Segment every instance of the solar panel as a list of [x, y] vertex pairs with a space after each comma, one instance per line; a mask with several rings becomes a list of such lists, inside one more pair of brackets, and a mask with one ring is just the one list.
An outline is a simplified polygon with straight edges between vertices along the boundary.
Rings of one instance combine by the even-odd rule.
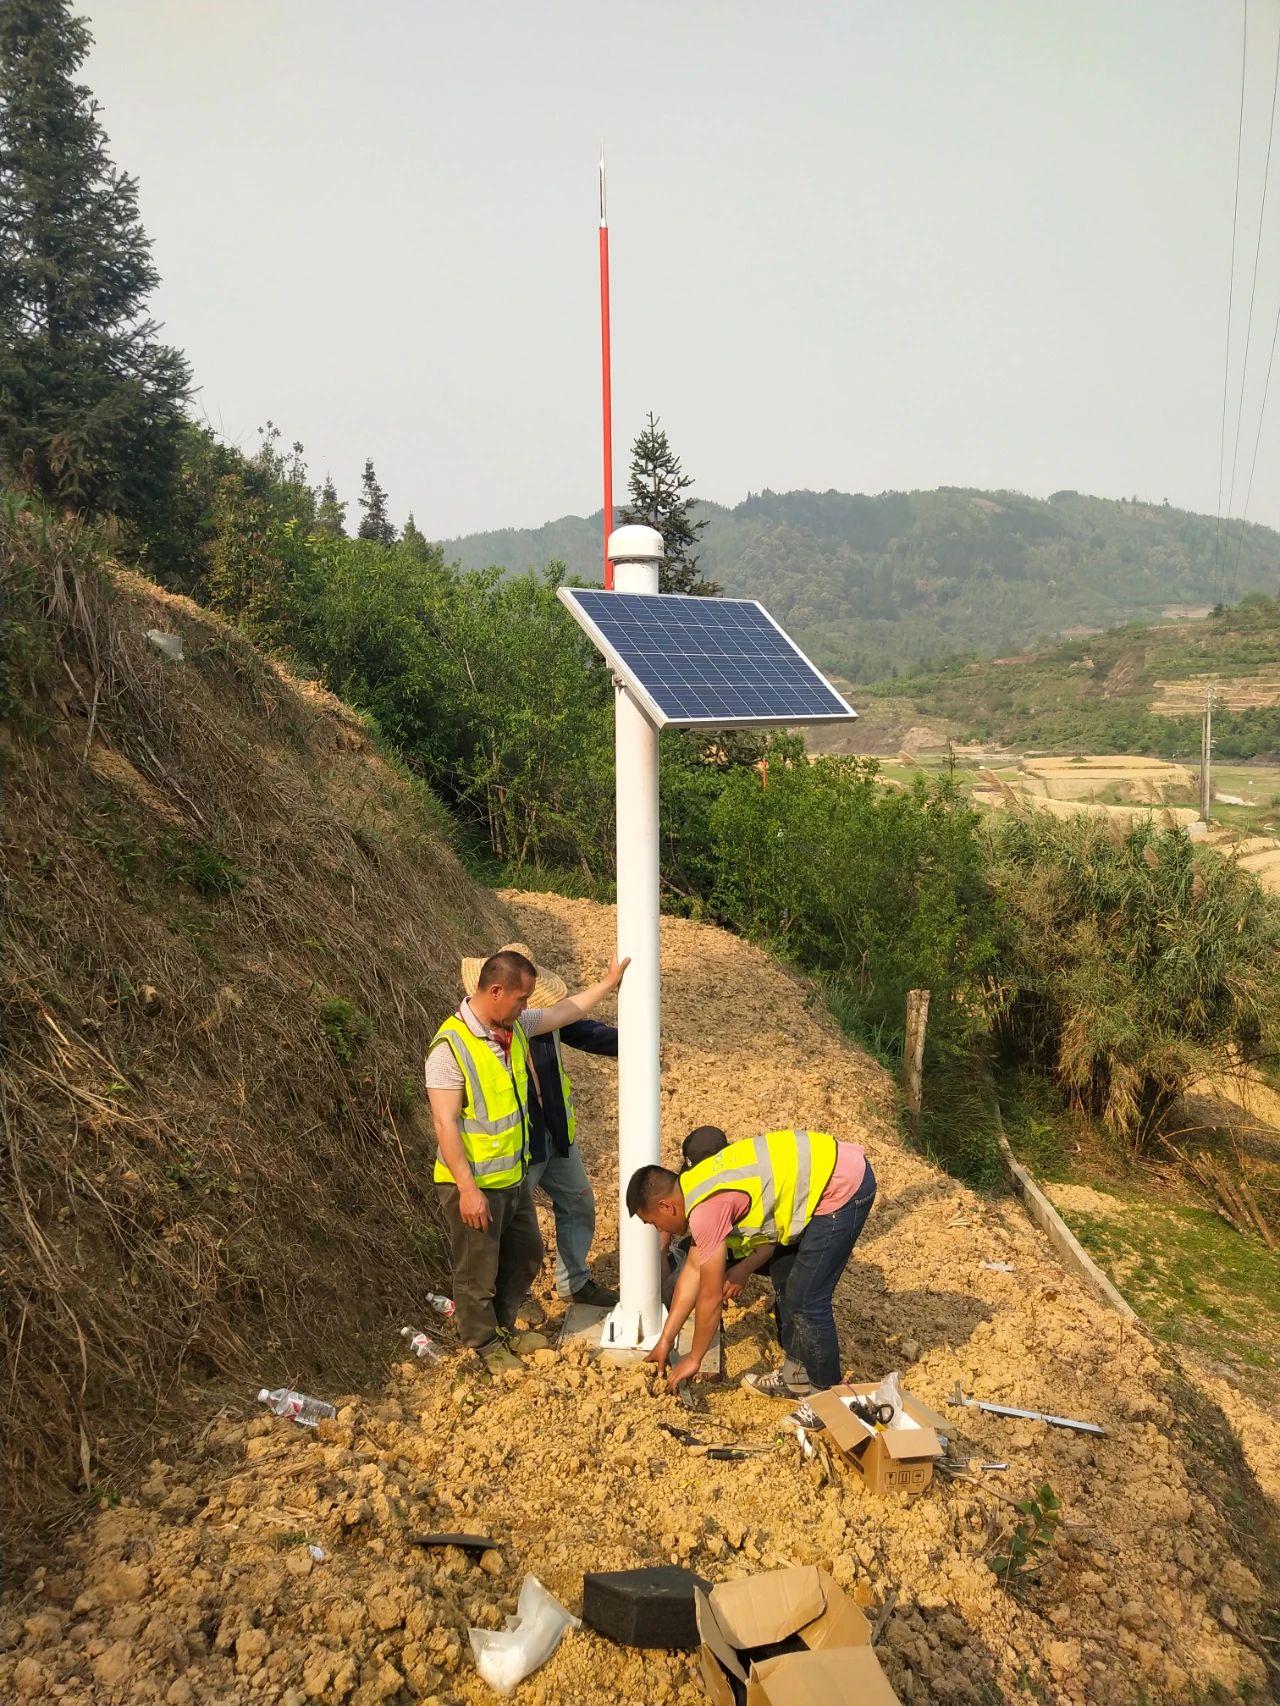
[[721, 728], [743, 725], [783, 726], [854, 719], [855, 713], [757, 601], [670, 594], [653, 595], [564, 587], [558, 595], [656, 725]]

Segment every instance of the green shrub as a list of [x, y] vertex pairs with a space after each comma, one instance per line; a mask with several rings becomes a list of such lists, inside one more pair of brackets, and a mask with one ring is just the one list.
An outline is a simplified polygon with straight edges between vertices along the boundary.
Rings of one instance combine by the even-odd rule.
[[1127, 831], [1083, 814], [1063, 821], [1035, 812], [1025, 822], [1003, 813], [986, 824], [993, 882], [1012, 927], [1003, 964], [1004, 989], [997, 1030], [1008, 1056], [1053, 1075], [1074, 1105], [1099, 1118], [1115, 1136], [1138, 1146], [1150, 1136], [1175, 1100], [1197, 1076], [1227, 1067], [1232, 1056], [1254, 1061], [1274, 1055], [1280, 1040], [1280, 903], [1263, 892], [1255, 878], [1210, 851], [1197, 858], [1185, 832], [1159, 833], [1145, 822]]
[[336, 1058], [345, 1064], [372, 1039], [376, 1029], [373, 1020], [347, 999], [340, 997], [331, 997], [321, 1003], [319, 1011], [321, 1021]]

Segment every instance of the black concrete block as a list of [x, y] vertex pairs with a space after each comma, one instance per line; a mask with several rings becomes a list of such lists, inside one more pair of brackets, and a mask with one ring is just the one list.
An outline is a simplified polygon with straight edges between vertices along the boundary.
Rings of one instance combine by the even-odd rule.
[[694, 1598], [695, 1586], [709, 1593], [710, 1584], [690, 1571], [675, 1565], [623, 1571], [586, 1573], [584, 1579], [582, 1620], [590, 1627], [620, 1644], [642, 1648], [689, 1650], [699, 1647]]

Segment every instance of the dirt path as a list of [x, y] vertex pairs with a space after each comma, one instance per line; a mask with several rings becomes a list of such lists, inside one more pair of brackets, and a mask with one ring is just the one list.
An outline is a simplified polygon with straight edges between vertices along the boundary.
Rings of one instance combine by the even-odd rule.
[[[1064, 1502], [1064, 1524], [1040, 1583], [1017, 1596], [1000, 1588], [985, 1561], [1014, 1515], [991, 1489], [940, 1483], [914, 1502], [873, 1499], [851, 1484], [817, 1485], [789, 1442], [750, 1462], [709, 1464], [688, 1456], [658, 1425], [689, 1421], [673, 1400], [650, 1395], [646, 1377], [543, 1351], [528, 1371], [490, 1386], [464, 1365], [393, 1365], [384, 1392], [353, 1399], [314, 1437], [257, 1413], [248, 1397], [155, 1465], [138, 1496], [104, 1512], [8, 1602], [0, 1697], [92, 1706], [404, 1701], [493, 1702], [467, 1654], [466, 1624], [501, 1625], [527, 1569], [576, 1610], [584, 1571], [681, 1560], [713, 1580], [788, 1562], [821, 1562], [878, 1601], [898, 1591], [882, 1640], [883, 1661], [903, 1701], [1119, 1706], [1268, 1681], [1254, 1629], [1265, 1591], [1255, 1572], [1277, 1513], [1241, 1460], [1221, 1410], [1176, 1376], [1147, 1338], [1105, 1311], [1053, 1263], [1014, 1205], [987, 1203], [897, 1145], [888, 1080], [809, 1006], [805, 986], [751, 947], [707, 926], [664, 920], [664, 1145], [708, 1119], [739, 1135], [782, 1124], [824, 1127], [868, 1145], [882, 1197], [837, 1298], [847, 1368], [863, 1376], [903, 1368], [914, 1391], [941, 1408], [955, 1382], [988, 1398], [1106, 1420], [1112, 1433], [1103, 1441], [956, 1411], [955, 1453], [1010, 1461], [992, 1487], [1017, 1500], [1048, 1479]], [[632, 1654], [582, 1630], [516, 1696], [526, 1703], [701, 1702], [704, 1696], [691, 1655]], [[708, 1390], [707, 1436], [774, 1439], [777, 1412], [736, 1385], [739, 1374], [771, 1357], [763, 1290], [726, 1321], [727, 1384]], [[610, 911], [549, 896], [507, 896], [524, 936], [571, 980], [595, 972], [609, 955]], [[601, 1269], [610, 1273], [616, 1226], [613, 1065], [572, 1056], [585, 1145], [599, 1186]], [[406, 1529], [486, 1529], [502, 1543], [485, 1568], [406, 1545]], [[985, 1270], [983, 1260], [1012, 1262], [1012, 1274]]]

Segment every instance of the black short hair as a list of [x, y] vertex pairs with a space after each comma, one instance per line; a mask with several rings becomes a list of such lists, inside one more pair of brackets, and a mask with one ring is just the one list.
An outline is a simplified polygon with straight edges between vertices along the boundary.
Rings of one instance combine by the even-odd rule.
[[705, 1125], [692, 1130], [683, 1141], [682, 1152], [686, 1169], [690, 1169], [728, 1146], [727, 1134], [720, 1128]]
[[477, 989], [484, 990], [496, 984], [507, 990], [516, 989], [527, 980], [537, 981], [537, 971], [535, 966], [525, 955], [510, 949], [503, 949], [487, 958], [481, 966], [477, 982]]
[[634, 1218], [642, 1210], [648, 1210], [654, 1203], [679, 1191], [677, 1175], [665, 1167], [651, 1164], [636, 1170], [627, 1185], [625, 1201], [628, 1214]]

